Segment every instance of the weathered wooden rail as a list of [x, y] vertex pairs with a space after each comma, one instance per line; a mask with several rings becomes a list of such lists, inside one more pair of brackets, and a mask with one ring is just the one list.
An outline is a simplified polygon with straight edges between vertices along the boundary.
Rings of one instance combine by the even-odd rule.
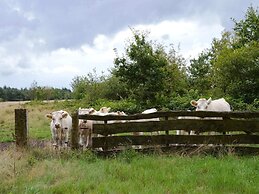
[[[199, 112], [177, 111], [173, 111], [169, 112], [159, 112], [148, 114], [139, 114], [127, 116], [116, 116], [110, 115], [106, 116], [88, 115], [78, 115], [79, 120], [80, 119], [104, 121], [104, 124], [93, 124], [93, 133], [103, 135], [101, 136], [92, 138], [93, 148], [103, 148], [105, 151], [120, 148], [125, 148], [133, 146], [151, 147], [154, 146], [179, 146], [179, 144], [184, 145], [206, 145], [210, 144], [219, 145], [219, 144], [224, 145], [238, 146], [242, 145], [249, 146], [259, 144], [259, 112]], [[175, 135], [176, 130], [194, 131], [201, 135]], [[154, 121], [144, 122], [143, 119], [151, 119], [154, 118], [160, 118], [160, 121]], [[137, 136], [132, 135], [132, 132], [144, 132], [145, 135]], [[213, 132], [211, 131], [220, 132], [215, 135], [211, 135], [203, 132]], [[155, 132], [160, 131], [160, 135], [156, 135], [147, 132]], [[222, 132], [229, 132], [224, 136]], [[108, 123], [112, 121], [118, 121], [115, 123]]]
[[[126, 116], [119, 116], [109, 115], [105, 116], [89, 115], [78, 115], [78, 111], [72, 114], [73, 124], [73, 128], [71, 132], [71, 148], [76, 149], [80, 148], [78, 142], [79, 138], [78, 119], [94, 120], [99, 121], [103, 121], [104, 124], [93, 124], [93, 133], [101, 135], [97, 137], [92, 137], [92, 149], [101, 148], [105, 151], [131, 148], [132, 146], [146, 148], [156, 148], [167, 149], [169, 148], [173, 150], [180, 145], [183, 147], [194, 147], [198, 145], [206, 145], [210, 144], [217, 145], [231, 146], [231, 148], [241, 148], [247, 152], [255, 153], [259, 154], [259, 112], [199, 112], [177, 111], [172, 111], [168, 112], [159, 112], [148, 114], [138, 114]], [[28, 139], [28, 126], [27, 109], [15, 109], [15, 135], [16, 145], [19, 147], [26, 147]], [[194, 131], [201, 134], [199, 135], [176, 135], [176, 130]], [[134, 137], [133, 132], [144, 132], [144, 135]], [[160, 118], [160, 121], [143, 121], [154, 118]], [[220, 132], [215, 135], [211, 135], [206, 132], [212, 132], [211, 131]], [[222, 132], [227, 132], [227, 134], [223, 136]], [[153, 133], [152, 132], [156, 132], [159, 131], [159, 134]]]

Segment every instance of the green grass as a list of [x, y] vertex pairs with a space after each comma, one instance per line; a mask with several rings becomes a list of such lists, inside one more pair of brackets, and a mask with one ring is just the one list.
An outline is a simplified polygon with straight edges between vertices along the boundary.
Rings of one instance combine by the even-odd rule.
[[[233, 154], [228, 156], [215, 157], [211, 156], [185, 156], [173, 155], [169, 156], [157, 155], [142, 155], [130, 150], [108, 159], [98, 158], [93, 154], [89, 152], [71, 151], [56, 151], [49, 148], [40, 149], [30, 148], [30, 150], [18, 151], [12, 147], [5, 151], [1, 151], [0, 158], [0, 193], [113, 193], [146, 193], [150, 194], [155, 193], [219, 193], [259, 193], [259, 156], [247, 157], [238, 157]], [[26, 108], [28, 111], [29, 138], [34, 139], [51, 139], [49, 125], [50, 121], [44, 115], [55, 110], [65, 109], [71, 113], [77, 106], [71, 102], [67, 102], [45, 103], [34, 102], [23, 105], [5, 107], [0, 109], [1, 116], [0, 121], [0, 142], [13, 141], [12, 133], [14, 132], [14, 108]]]
[[8, 142], [13, 141], [14, 128], [15, 124], [14, 115], [14, 109], [19, 108], [24, 108], [28, 110], [28, 118], [29, 134], [29, 138], [36, 139], [51, 139], [50, 126], [50, 120], [45, 117], [46, 114], [54, 111], [63, 109], [68, 111], [71, 113], [78, 107], [77, 102], [69, 101], [62, 102], [49, 103], [39, 102], [32, 102], [24, 104], [11, 104], [0, 108], [0, 116], [1, 114], [0, 123], [0, 142]]
[[[142, 155], [130, 150], [112, 158], [106, 159], [98, 158], [93, 154], [89, 152], [76, 152], [68, 151], [56, 153], [50, 150], [35, 150], [16, 152], [13, 150], [5, 151], [0, 157], [1, 166], [0, 171], [0, 193], [121, 193], [207, 193], [259, 193], [259, 156], [249, 157], [226, 156], [222, 157], [202, 156], [196, 156], [192, 157], [175, 155], [168, 156], [156, 155]], [[14, 170], [14, 160], [16, 169]]]

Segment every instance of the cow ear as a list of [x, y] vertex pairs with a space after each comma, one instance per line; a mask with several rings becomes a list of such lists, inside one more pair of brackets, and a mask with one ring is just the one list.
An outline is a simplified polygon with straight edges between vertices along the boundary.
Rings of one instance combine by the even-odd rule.
[[189, 103], [193, 106], [196, 107], [197, 107], [197, 101], [193, 100]]
[[66, 118], [68, 115], [69, 114], [65, 112], [63, 113], [62, 114], [62, 118]]
[[212, 100], [211, 97], [207, 100], [207, 104], [209, 105], [210, 104]]
[[52, 119], [52, 114], [46, 114], [45, 117], [48, 118]]
[[109, 107], [108, 106], [107, 111], [110, 112], [111, 108]]

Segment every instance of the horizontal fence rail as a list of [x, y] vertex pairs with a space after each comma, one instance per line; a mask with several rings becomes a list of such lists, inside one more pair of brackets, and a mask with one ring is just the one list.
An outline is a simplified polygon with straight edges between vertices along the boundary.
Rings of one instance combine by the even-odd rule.
[[[147, 114], [136, 114], [127, 116], [105, 115], [107, 116], [91, 115], [78, 115], [79, 119], [103, 121], [103, 124], [94, 124], [92, 133], [102, 135], [97, 137], [92, 137], [92, 148], [99, 148], [101, 147], [107, 150], [122, 146], [126, 147], [134, 145], [141, 146], [170, 146], [182, 144], [187, 145], [209, 144], [220, 145], [250, 145], [259, 144], [259, 112], [227, 112], [187, 111], [171, 111], [167, 112], [158, 112]], [[202, 133], [202, 135], [176, 135], [175, 130], [193, 131], [197, 133]], [[132, 135], [137, 132], [144, 132], [144, 135]], [[209, 133], [204, 134], [203, 132], [214, 132], [219, 132], [212, 135]], [[147, 120], [155, 118], [160, 118], [160, 121]], [[152, 134], [149, 132], [159, 132], [159, 134]], [[230, 132], [226, 135], [222, 135], [223, 132]]]
[[209, 119], [211, 120], [188, 119], [179, 119], [175, 120], [156, 121], [144, 122], [131, 122], [121, 123], [105, 124], [107, 125], [101, 124], [95, 124], [93, 129], [93, 133], [101, 134], [104, 135], [124, 133], [131, 132], [152, 132], [156, 131], [177, 130], [181, 130], [201, 132], [206, 132], [215, 131], [219, 132], [236, 131], [244, 131], [253, 133], [254, 132], [259, 132], [259, 121], [253, 120], [215, 120]]
[[122, 136], [97, 137], [93, 138], [93, 148], [105, 147], [112, 148], [117, 146], [140, 145], [145, 145], [143, 146], [152, 145], [177, 144], [233, 144], [259, 144], [259, 135], [253, 135], [239, 134], [237, 135], [208, 135], [210, 136], [204, 135], [193, 135], [189, 136], [187, 135], [158, 135], [154, 136], [150, 135], [140, 136], [132, 136], [128, 135]]
[[89, 114], [83, 115], [78, 115], [79, 119], [94, 120], [102, 120], [100, 121], [109, 120], [132, 120], [145, 119], [158, 118], [186, 116], [201, 117], [201, 118], [210, 117], [234, 118], [242, 118], [244, 119], [255, 118], [259, 119], [259, 113], [258, 111], [254, 112], [222, 112], [202, 111], [193, 111], [195, 112], [187, 111], [170, 111], [168, 112], [161, 111], [157, 112], [148, 114], [137, 114], [125, 116], [109, 115], [104, 116], [94, 115], [87, 115]]

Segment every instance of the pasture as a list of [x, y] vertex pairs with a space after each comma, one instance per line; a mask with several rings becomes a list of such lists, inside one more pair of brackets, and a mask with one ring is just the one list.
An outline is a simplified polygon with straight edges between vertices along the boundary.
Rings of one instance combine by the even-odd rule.
[[258, 185], [259, 179], [259, 156], [247, 157], [238, 157], [234, 155], [222, 156], [223, 157], [201, 156], [197, 155], [192, 157], [188, 156], [172, 155], [167, 156], [154, 154], [150, 155], [145, 155], [139, 154], [131, 150], [124, 152], [119, 155], [107, 159], [99, 158], [88, 152], [72, 152], [56, 153], [49, 150], [35, 149], [28, 151], [15, 151], [11, 149], [1, 153], [0, 158], [1, 163], [0, 174], [0, 193], [200, 193], [258, 193], [259, 189]]
[[[62, 152], [54, 150], [49, 147], [34, 147], [27, 150], [17, 150], [12, 145], [8, 149], [1, 151], [0, 160], [0, 193], [259, 193], [259, 156], [238, 156], [231, 152], [227, 154], [214, 156], [209, 155], [197, 154], [193, 156], [189, 155], [170, 154], [164, 155], [158, 153], [146, 155], [137, 153], [133, 150], [129, 150], [109, 158], [101, 158], [88, 151], [77, 151], [63, 150]], [[49, 120], [44, 117], [45, 114], [55, 110], [64, 109], [68, 111], [74, 111], [77, 105], [72, 102], [60, 102], [56, 103], [38, 103], [16, 104], [8, 104], [0, 109], [2, 117], [0, 122], [1, 126], [0, 134], [1, 142], [5, 142], [12, 141], [12, 135], [14, 127], [14, 108], [24, 108], [28, 109], [29, 119], [29, 135], [30, 141], [36, 141], [43, 140], [47, 142], [51, 139], [49, 124]]]

